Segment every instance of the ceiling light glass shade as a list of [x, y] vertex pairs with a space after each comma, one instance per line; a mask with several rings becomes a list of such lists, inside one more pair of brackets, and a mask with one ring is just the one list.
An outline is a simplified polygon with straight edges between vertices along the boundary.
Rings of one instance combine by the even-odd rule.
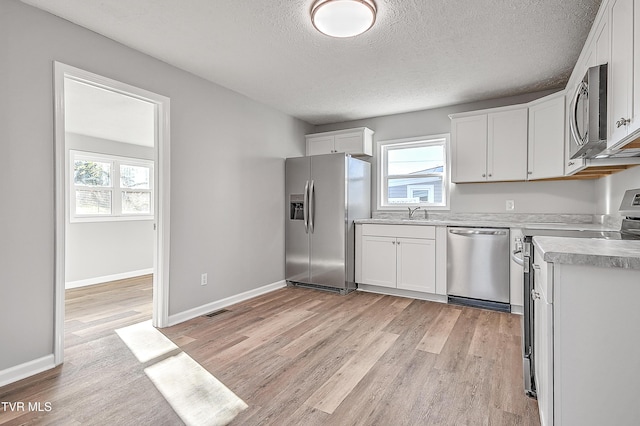
[[364, 0], [320, 0], [314, 6], [312, 10], [312, 22], [315, 28], [324, 34], [334, 37], [342, 38], [351, 37], [361, 34], [368, 30], [375, 23], [376, 13], [375, 5], [372, 1]]

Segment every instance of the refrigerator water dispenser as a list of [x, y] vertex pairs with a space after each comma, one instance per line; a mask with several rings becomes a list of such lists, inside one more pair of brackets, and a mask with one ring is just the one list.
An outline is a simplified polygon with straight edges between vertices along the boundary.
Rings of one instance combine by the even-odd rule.
[[304, 194], [290, 194], [290, 201], [289, 218], [292, 220], [304, 220]]

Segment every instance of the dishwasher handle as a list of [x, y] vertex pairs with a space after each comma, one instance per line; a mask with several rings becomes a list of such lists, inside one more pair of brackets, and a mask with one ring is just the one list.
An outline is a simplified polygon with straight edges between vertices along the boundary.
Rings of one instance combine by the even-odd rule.
[[459, 235], [507, 235], [507, 230], [485, 229], [454, 229], [450, 228], [448, 233]]

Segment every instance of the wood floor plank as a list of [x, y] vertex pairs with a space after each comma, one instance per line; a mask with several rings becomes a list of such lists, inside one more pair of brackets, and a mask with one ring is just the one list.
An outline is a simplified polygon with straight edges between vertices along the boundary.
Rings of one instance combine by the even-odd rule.
[[469, 354], [472, 355], [494, 359], [498, 356], [499, 349], [496, 344], [496, 341], [499, 335], [500, 325], [500, 316], [506, 316], [507, 314], [501, 315], [501, 313], [489, 311], [485, 310], [486, 311], [481, 311], [475, 329], [469, 348]]
[[448, 338], [460, 315], [461, 311], [456, 309], [446, 309], [439, 314], [434, 323], [426, 332], [423, 339], [418, 343], [418, 349], [424, 351], [437, 354], [440, 354]]
[[398, 337], [398, 335], [384, 332], [379, 332], [374, 341], [366, 348], [356, 354], [339, 368], [337, 372], [314, 393], [305, 403], [326, 413], [331, 414], [344, 399], [367, 373], [383, 354], [388, 350]]

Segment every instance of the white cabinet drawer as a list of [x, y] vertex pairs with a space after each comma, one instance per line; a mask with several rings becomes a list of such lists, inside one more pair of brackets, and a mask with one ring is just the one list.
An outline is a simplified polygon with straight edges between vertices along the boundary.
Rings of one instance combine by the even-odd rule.
[[435, 226], [407, 225], [390, 225], [368, 224], [362, 224], [362, 235], [410, 238], [414, 238], [435, 239]]

